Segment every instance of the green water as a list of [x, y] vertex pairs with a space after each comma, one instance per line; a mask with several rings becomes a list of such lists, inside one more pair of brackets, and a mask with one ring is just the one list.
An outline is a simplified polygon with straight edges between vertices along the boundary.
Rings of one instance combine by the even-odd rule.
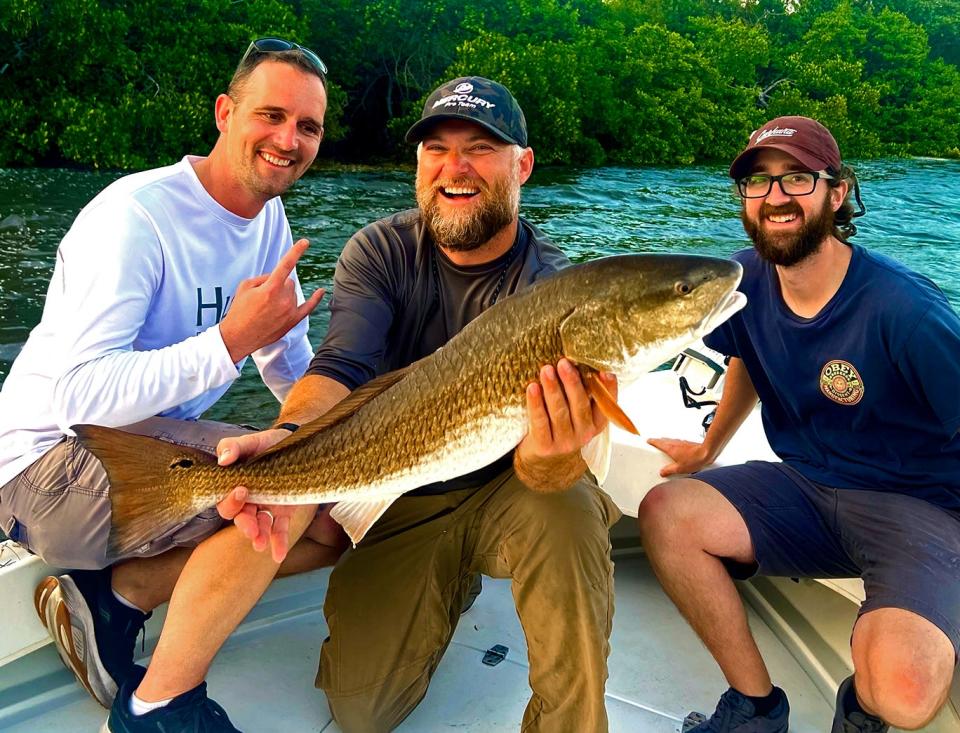
[[[550, 235], [576, 261], [612, 253], [666, 251], [728, 255], [747, 244], [738, 217], [739, 205], [723, 169], [714, 167], [627, 169], [539, 170], [523, 190], [523, 214]], [[0, 169], [0, 379], [4, 378], [31, 329], [38, 322], [58, 243], [80, 208], [117, 176], [111, 174], [47, 169]], [[868, 214], [857, 221], [860, 231], [855, 241], [896, 258], [935, 280], [956, 308], [960, 308], [960, 208], [960, 161], [914, 160], [871, 161], [856, 165]], [[298, 269], [306, 291], [330, 285], [337, 256], [347, 237], [370, 221], [413, 204], [412, 169], [368, 171], [330, 171], [308, 176], [284, 200], [295, 237], [308, 237], [313, 244]], [[238, 382], [206, 416], [213, 418], [255, 424], [268, 422], [277, 412], [276, 402], [260, 383], [252, 362]], [[329, 315], [323, 303], [311, 320], [310, 340], [317, 345], [326, 331]]]

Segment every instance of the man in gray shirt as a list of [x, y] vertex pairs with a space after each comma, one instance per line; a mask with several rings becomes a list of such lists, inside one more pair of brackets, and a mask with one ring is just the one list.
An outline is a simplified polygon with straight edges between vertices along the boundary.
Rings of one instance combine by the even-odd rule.
[[[422, 487], [396, 500], [357, 547], [344, 553], [331, 576], [325, 609], [330, 635], [323, 645], [317, 684], [325, 691], [335, 720], [344, 732], [392, 730], [418, 705], [448, 644], [476, 574], [512, 579], [517, 611], [527, 635], [533, 696], [524, 714], [524, 731], [606, 731], [604, 695], [613, 607], [613, 584], [608, 529], [621, 515], [587, 472], [579, 450], [607, 425], [587, 395], [575, 366], [563, 360], [542, 368], [539, 382], [527, 387], [528, 434], [515, 450], [486, 467], [444, 483]], [[305, 376], [291, 389], [274, 430], [221, 442], [219, 452], [246, 458], [274, 444], [299, 424], [317, 418], [354, 389], [380, 374], [405, 366], [439, 348], [496, 300], [568, 264], [563, 254], [519, 214], [520, 186], [531, 176], [534, 159], [522, 111], [506, 87], [478, 76], [447, 81], [428, 98], [421, 119], [407, 132], [407, 141], [418, 144], [417, 207], [368, 225], [349, 240], [336, 267], [330, 329]], [[296, 536], [286, 530], [287, 507], [270, 507], [272, 528], [249, 519], [259, 507], [234, 504], [255, 543], [270, 540], [279, 555]], [[579, 657], [572, 664], [566, 650], [573, 648]]]

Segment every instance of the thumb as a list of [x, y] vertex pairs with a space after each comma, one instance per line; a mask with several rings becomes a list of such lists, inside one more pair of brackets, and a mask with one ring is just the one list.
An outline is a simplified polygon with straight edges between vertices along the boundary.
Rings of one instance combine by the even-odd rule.
[[665, 478], [675, 474], [679, 472], [679, 468], [678, 464], [674, 462], [666, 465], [659, 472], [660, 476]]

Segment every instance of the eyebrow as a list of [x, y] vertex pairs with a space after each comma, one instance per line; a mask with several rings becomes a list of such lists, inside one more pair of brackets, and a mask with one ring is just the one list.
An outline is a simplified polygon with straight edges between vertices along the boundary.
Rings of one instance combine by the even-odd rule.
[[[284, 107], [269, 105], [264, 105], [259, 107], [255, 108], [255, 112], [269, 111], [272, 112], [280, 112], [284, 114], [289, 114], [288, 110]], [[310, 123], [322, 129], [324, 127], [322, 123], [309, 116], [299, 121]]]

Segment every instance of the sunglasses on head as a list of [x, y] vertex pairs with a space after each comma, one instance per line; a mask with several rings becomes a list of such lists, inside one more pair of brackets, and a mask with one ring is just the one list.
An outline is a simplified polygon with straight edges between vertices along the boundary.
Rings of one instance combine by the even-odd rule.
[[269, 54], [295, 50], [300, 52], [305, 60], [319, 72], [324, 78], [328, 72], [327, 67], [317, 54], [310, 49], [293, 42], [278, 38], [269, 37], [257, 39], [251, 42], [240, 61], [241, 66], [252, 54]]

